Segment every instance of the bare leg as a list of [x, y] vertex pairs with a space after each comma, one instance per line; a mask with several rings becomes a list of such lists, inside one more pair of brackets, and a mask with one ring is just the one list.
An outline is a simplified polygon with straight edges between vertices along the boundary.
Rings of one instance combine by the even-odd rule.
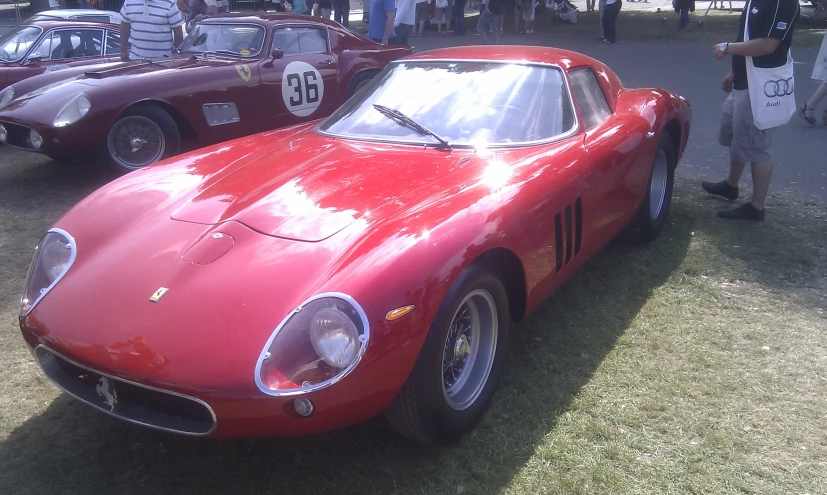
[[731, 160], [730, 172], [728, 177], [726, 181], [730, 186], [734, 187], [738, 187], [739, 182], [745, 167], [745, 163], [735, 160]]
[[806, 103], [807, 107], [814, 110], [818, 104], [827, 94], [827, 83], [822, 83], [816, 90], [811, 97]]
[[[764, 162], [752, 162], [753, 192], [751, 202], [754, 207], [759, 210], [763, 210], [770, 184], [773, 167], [772, 163]], [[741, 164], [741, 170], [743, 170], [743, 164]], [[731, 171], [730, 177], [733, 175]]]

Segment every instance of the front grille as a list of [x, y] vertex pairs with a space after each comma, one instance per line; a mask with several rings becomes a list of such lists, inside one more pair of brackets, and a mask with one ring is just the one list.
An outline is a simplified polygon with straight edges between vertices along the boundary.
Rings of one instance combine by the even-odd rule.
[[43, 346], [39, 346], [34, 352], [45, 375], [64, 391], [85, 403], [106, 413], [131, 422], [163, 430], [192, 435], [207, 435], [215, 429], [216, 421], [213, 411], [206, 403], [198, 399], [138, 384], [100, 373], [80, 365]]
[[25, 126], [7, 122], [0, 122], [7, 129], [7, 137], [5, 143], [7, 145], [32, 151], [42, 151], [41, 149], [37, 149], [33, 147], [30, 141], [30, 133], [31, 129]]

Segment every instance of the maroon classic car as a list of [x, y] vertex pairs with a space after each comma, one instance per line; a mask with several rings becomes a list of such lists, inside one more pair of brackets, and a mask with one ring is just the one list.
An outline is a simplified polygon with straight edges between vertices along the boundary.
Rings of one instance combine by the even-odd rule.
[[307, 16], [284, 14], [246, 15], [240, 14], [205, 19], [190, 32], [173, 58], [119, 62], [65, 70], [58, 74], [43, 74], [0, 91], [0, 143], [46, 154], [57, 160], [99, 155], [102, 164], [122, 174], [192, 148], [327, 116], [393, 60], [412, 53], [412, 47], [386, 47], [345, 29], [340, 24]]
[[119, 37], [119, 26], [111, 24], [49, 18], [51, 19], [29, 20], [0, 37], [0, 89], [28, 78], [48, 72], [64, 69], [74, 66], [94, 64], [118, 59], [120, 50]]

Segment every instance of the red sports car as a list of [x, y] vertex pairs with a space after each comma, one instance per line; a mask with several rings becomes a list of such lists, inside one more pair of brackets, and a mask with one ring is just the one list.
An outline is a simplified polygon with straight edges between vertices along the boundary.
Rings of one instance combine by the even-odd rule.
[[174, 58], [131, 61], [64, 70], [59, 74], [47, 74], [18, 83], [0, 92], [0, 142], [31, 151], [42, 152], [58, 160], [98, 155], [103, 164], [120, 173], [132, 171], [185, 150], [327, 116], [391, 61], [413, 52], [409, 46], [384, 46], [348, 31], [336, 23], [303, 15], [277, 14], [249, 15], [244, 14], [207, 18], [190, 31]]
[[118, 179], [80, 202], [41, 239], [31, 267], [20, 309], [21, 333], [46, 375], [69, 394], [108, 414], [150, 427], [187, 434], [227, 437], [310, 434], [360, 422], [383, 412], [399, 433], [424, 442], [448, 443], [473, 427], [484, 413], [504, 364], [510, 321], [523, 319], [604, 245], [622, 233], [641, 241], [653, 239], [664, 224], [670, 208], [674, 170], [687, 142], [692, 111], [685, 99], [661, 89], [626, 89], [606, 65], [577, 53], [542, 47], [479, 47], [436, 50], [396, 61], [326, 120], [243, 138], [178, 157]]
[[0, 89], [40, 74], [79, 66], [99, 63], [119, 59], [120, 45], [120, 34], [118, 25], [76, 20], [68, 20], [35, 17], [14, 28], [0, 36]]

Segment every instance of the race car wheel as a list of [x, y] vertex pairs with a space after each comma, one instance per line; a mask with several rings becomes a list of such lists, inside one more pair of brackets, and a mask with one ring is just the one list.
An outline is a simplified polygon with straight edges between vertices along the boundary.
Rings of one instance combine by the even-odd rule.
[[660, 137], [650, 172], [648, 185], [644, 199], [636, 216], [627, 228], [626, 235], [627, 239], [634, 242], [647, 242], [653, 240], [662, 228], [669, 213], [673, 189], [675, 162], [675, 153], [672, 141], [668, 133], [663, 133]]
[[347, 94], [346, 99], [350, 99], [354, 95], [374, 77], [376, 76], [377, 72], [375, 71], [362, 71], [355, 76], [351, 82], [349, 86]]
[[501, 281], [488, 271], [473, 265], [462, 273], [454, 283], [440, 306], [423, 345], [414, 368], [401, 391], [385, 411], [385, 417], [396, 431], [409, 438], [431, 444], [446, 444], [457, 440], [461, 435], [474, 427], [482, 417], [491, 399], [503, 364], [509, 324], [508, 297]]
[[181, 137], [176, 123], [165, 110], [154, 104], [142, 104], [131, 108], [124, 112], [115, 122], [108, 133], [106, 146], [102, 159], [106, 166], [117, 173], [122, 174], [145, 167], [162, 159], [180, 153]]

